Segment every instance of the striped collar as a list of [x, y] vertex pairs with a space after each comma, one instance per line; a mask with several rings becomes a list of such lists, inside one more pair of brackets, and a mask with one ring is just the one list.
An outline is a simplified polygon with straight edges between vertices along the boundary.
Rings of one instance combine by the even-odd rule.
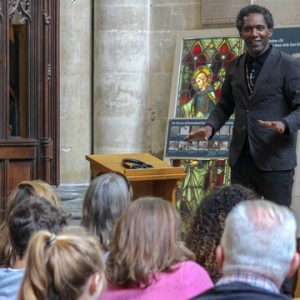
[[278, 288], [271, 280], [264, 276], [257, 274], [245, 272], [236, 272], [226, 275], [224, 275], [216, 284], [216, 285], [227, 284], [235, 282], [239, 282], [246, 283], [252, 286], [264, 289], [270, 291], [270, 292], [279, 293], [279, 289]]

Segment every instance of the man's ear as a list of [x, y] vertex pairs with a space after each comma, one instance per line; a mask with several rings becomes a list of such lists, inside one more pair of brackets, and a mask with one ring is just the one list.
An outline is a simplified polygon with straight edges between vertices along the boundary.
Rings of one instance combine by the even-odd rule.
[[222, 245], [218, 245], [216, 249], [216, 261], [218, 269], [221, 271], [223, 270], [224, 258], [224, 247], [223, 249]]
[[289, 270], [286, 276], [286, 277], [290, 278], [294, 275], [297, 270], [299, 266], [299, 253], [295, 253], [293, 258], [290, 264]]
[[273, 29], [268, 29], [269, 31], [269, 39], [271, 37], [273, 33]]
[[89, 281], [90, 281], [88, 289], [90, 295], [95, 295], [93, 294], [97, 293], [102, 290], [104, 282], [103, 283], [103, 278], [100, 278], [100, 274], [98, 273], [94, 273], [91, 277]]

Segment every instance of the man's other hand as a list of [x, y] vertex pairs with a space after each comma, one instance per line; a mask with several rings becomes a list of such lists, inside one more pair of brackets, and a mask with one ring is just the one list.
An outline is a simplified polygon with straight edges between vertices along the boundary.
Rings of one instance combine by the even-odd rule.
[[267, 121], [257, 120], [258, 124], [263, 127], [266, 128], [270, 129], [280, 134], [283, 134], [285, 130], [285, 126], [283, 122], [279, 121]]

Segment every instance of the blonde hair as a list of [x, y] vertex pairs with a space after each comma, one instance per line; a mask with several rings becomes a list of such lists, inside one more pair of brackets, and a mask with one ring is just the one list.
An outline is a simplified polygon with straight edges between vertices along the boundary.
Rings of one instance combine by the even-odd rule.
[[57, 236], [45, 231], [40, 231], [32, 237], [28, 247], [26, 264], [24, 277], [20, 287], [18, 300], [42, 300], [46, 299], [67, 300], [74, 300], [81, 296], [84, 291], [84, 288], [90, 277], [95, 274], [99, 274], [99, 285], [103, 286], [105, 282], [104, 269], [104, 264], [102, 260], [102, 254], [99, 243], [94, 237], [88, 236], [63, 235]]
[[5, 215], [8, 215], [13, 207], [19, 203], [19, 201], [22, 201], [22, 195], [25, 194], [37, 195], [44, 198], [50, 202], [53, 206], [57, 208], [60, 207], [60, 201], [54, 189], [47, 183], [41, 180], [27, 180], [29, 181], [24, 181], [20, 182], [17, 186], [12, 192], [8, 200], [7, 214]]
[[47, 183], [43, 181], [39, 180], [32, 180], [30, 181], [23, 181], [19, 183], [16, 187], [11, 193], [9, 197], [5, 215], [5, 218], [0, 225], [0, 265], [7, 266], [7, 267], [12, 265], [13, 254], [9, 239], [8, 227], [7, 224], [9, 215], [15, 206], [17, 206], [25, 197], [30, 196], [37, 196], [42, 197], [49, 201], [54, 207], [59, 208], [60, 204], [59, 198], [53, 188]]
[[[123, 287], [134, 286], [138, 287], [142, 284], [146, 286], [150, 285], [158, 272], [172, 272], [176, 270], [175, 263], [194, 259], [194, 254], [184, 246], [180, 239], [180, 217], [173, 205], [167, 201], [160, 198], [150, 197], [146, 197], [134, 201], [127, 207], [116, 223], [114, 228], [110, 250], [111, 250], [107, 264], [107, 276], [110, 281], [115, 284]], [[148, 277], [153, 274], [152, 278]]]

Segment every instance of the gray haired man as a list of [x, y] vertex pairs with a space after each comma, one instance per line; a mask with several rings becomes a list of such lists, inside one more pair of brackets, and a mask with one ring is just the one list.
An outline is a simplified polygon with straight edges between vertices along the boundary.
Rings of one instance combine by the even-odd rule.
[[299, 264], [299, 255], [296, 251], [296, 229], [297, 227], [295, 217], [290, 209], [265, 200], [256, 200], [254, 201], [244, 201], [236, 205], [226, 218], [224, 231], [222, 236], [221, 243], [218, 247], [216, 253], [216, 260], [223, 273], [222, 277], [215, 287], [193, 299], [211, 300], [226, 299], [230, 300], [239, 299], [258, 299], [262, 300], [279, 299], [291, 299], [288, 297], [278, 292], [285, 278], [290, 277], [294, 274]]

